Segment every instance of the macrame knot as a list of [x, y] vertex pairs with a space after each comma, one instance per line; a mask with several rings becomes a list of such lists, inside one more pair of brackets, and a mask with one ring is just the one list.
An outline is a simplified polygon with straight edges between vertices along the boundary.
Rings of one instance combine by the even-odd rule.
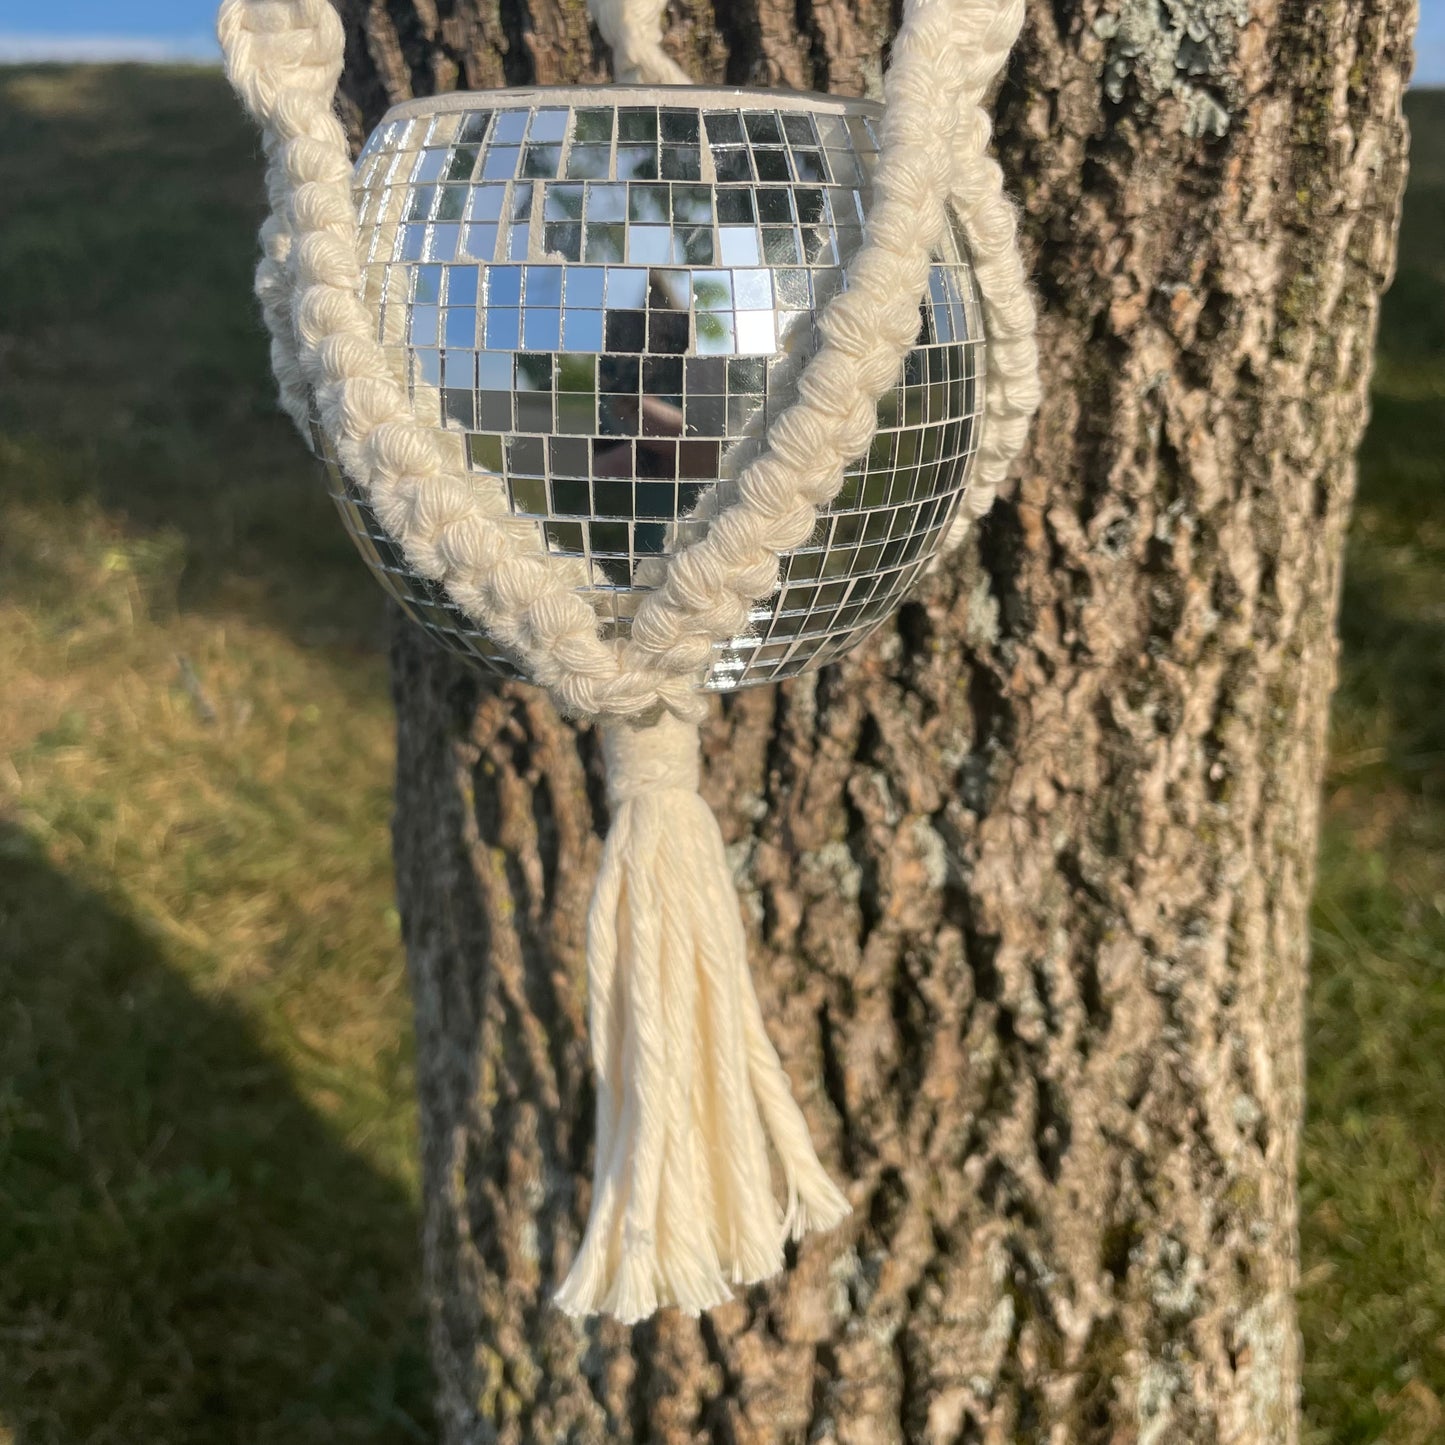
[[605, 723], [601, 730], [609, 800], [614, 807], [650, 794], [675, 790], [696, 795], [700, 780], [700, 737], [696, 726], [665, 713], [650, 726], [627, 723]]

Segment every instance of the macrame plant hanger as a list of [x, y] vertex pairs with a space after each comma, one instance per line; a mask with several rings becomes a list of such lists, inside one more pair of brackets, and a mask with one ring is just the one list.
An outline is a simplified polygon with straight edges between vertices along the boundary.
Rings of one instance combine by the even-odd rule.
[[[700, 683], [715, 644], [744, 630], [750, 608], [777, 589], [780, 556], [802, 544], [877, 430], [877, 409], [915, 339], [931, 264], [953, 206], [966, 233], [985, 313], [987, 372], [980, 456], [949, 541], [986, 510], [1023, 440], [1038, 397], [1033, 308], [1017, 251], [1015, 218], [987, 149], [991, 125], [982, 105], [1022, 26], [1024, 0], [908, 0], [884, 83], [886, 109], [863, 246], [848, 265], [848, 284], [820, 316], [821, 345], [801, 376], [797, 401], [768, 429], [765, 449], [740, 475], [736, 499], [714, 517], [704, 536], [669, 559], [663, 583], [644, 600], [625, 646], [599, 638], [597, 617], [568, 572], [544, 553], [537, 526], [512, 517], [500, 479], [467, 469], [458, 437], [419, 422], [376, 337], [376, 321], [363, 302], [349, 145], [333, 106], [343, 60], [343, 28], [329, 0], [223, 0], [218, 23], [229, 79], [262, 129], [270, 207], [256, 279], [283, 406], [305, 433], [315, 412], [340, 462], [413, 567], [507, 648], [566, 713], [601, 725], [612, 819], [586, 930], [591, 1044], [598, 1085], [591, 1218], [557, 1302], [575, 1316], [601, 1312], [631, 1323], [670, 1303], [693, 1314], [782, 1269], [784, 1241], [839, 1224], [849, 1204], [819, 1163], [784, 1070], [768, 1038], [747, 967], [744, 930], [720, 831], [699, 790]], [[662, 0], [591, 0], [619, 81], [685, 85], [689, 79], [661, 48]], [[784, 1200], [775, 1197], [773, 1154], [780, 1167]]]

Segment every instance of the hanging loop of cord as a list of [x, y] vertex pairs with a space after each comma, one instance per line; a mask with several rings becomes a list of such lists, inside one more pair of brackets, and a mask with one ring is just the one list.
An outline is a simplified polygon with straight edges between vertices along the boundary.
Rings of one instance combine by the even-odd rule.
[[[842, 485], [845, 465], [865, 452], [876, 427], [876, 407], [916, 336], [918, 310], [951, 204], [964, 222], [984, 303], [988, 364], [981, 447], [962, 517], [985, 511], [1023, 438], [1038, 397], [1033, 310], [1015, 245], [1015, 219], [986, 148], [990, 127], [980, 102], [1004, 63], [1022, 22], [1024, 0], [908, 0], [884, 85], [886, 109], [865, 241], [849, 266], [849, 284], [820, 317], [821, 345], [799, 380], [799, 399], [770, 427], [762, 454], [738, 478], [735, 498], [700, 539], [670, 559], [662, 585], [642, 601], [629, 641], [621, 650], [598, 636], [598, 619], [564, 569], [547, 558], [538, 532], [509, 518], [500, 480], [467, 471], [454, 439], [419, 424], [376, 339], [374, 320], [361, 302], [349, 152], [332, 107], [345, 45], [341, 24], [329, 0], [223, 0], [218, 25], [230, 80], [262, 127], [271, 208], [257, 279], [284, 405], [300, 424], [312, 403], [342, 463], [417, 573], [440, 584], [460, 610], [515, 653], [531, 676], [574, 716], [640, 718], [661, 708], [685, 719], [702, 715], [697, 687], [715, 644], [741, 631], [750, 608], [775, 590], [781, 556], [801, 544]], [[680, 77], [660, 48], [658, 0], [593, 0], [602, 32], [613, 37], [627, 74]]]

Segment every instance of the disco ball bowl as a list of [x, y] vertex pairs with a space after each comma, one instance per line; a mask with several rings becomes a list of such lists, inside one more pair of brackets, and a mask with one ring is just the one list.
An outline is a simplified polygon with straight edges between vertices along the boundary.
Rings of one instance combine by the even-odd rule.
[[[861, 244], [883, 107], [863, 101], [793, 92], [701, 88], [608, 86], [454, 94], [398, 105], [367, 141], [354, 173], [365, 299], [377, 318], [378, 336], [422, 423], [461, 433], [469, 466], [502, 477], [512, 514], [534, 520], [549, 554], [565, 561], [598, 615], [602, 636], [624, 642], [641, 599], [659, 583], [668, 556], [700, 537], [762, 446], [767, 427], [796, 399], [799, 374], [820, 343], [816, 323]], [[824, 665], [855, 645], [892, 612], [938, 550], [968, 484], [980, 438], [986, 362], [980, 299], [962, 233], [955, 224], [934, 260], [915, 344], [895, 388], [879, 402], [879, 429], [868, 455], [848, 467], [842, 489], [803, 546], [783, 556], [779, 589], [753, 609], [745, 633], [716, 644], [704, 687], [719, 691], [781, 679]], [[520, 677], [514, 658], [409, 565], [314, 427], [333, 497], [361, 554], [406, 612], [435, 638], [490, 671]]]

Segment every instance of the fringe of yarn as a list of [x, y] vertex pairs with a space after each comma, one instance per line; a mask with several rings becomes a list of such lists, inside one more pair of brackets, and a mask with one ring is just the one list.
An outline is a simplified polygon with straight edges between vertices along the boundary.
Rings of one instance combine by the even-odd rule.
[[[784, 1240], [839, 1224], [850, 1208], [819, 1162], [780, 1061], [766, 1033], [747, 965], [744, 931], [717, 821], [698, 793], [699, 747], [697, 727], [665, 714], [652, 727], [606, 724], [603, 737], [613, 818], [588, 920], [590, 1036], [598, 1090], [592, 1207], [583, 1242], [556, 1302], [571, 1315], [603, 1312], [630, 1324], [669, 1304], [693, 1315], [729, 1298], [729, 1287], [764, 1280], [782, 1269]], [[781, 1167], [784, 1203], [775, 1196], [770, 1143]]]

